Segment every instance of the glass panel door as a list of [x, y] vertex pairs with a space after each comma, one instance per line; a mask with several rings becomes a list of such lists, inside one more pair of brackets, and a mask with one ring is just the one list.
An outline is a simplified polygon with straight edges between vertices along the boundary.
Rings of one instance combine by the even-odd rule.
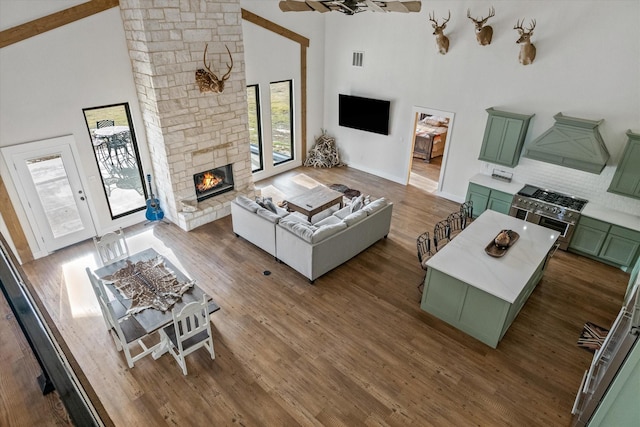
[[88, 239], [96, 234], [95, 228], [91, 215], [76, 163], [75, 142], [72, 135], [3, 148], [2, 151], [9, 166], [9, 170], [35, 235], [44, 245], [47, 252], [52, 252], [63, 247]]
[[24, 162], [29, 172], [45, 214], [50, 229], [54, 238], [59, 238], [84, 229], [84, 228], [71, 186], [67, 172], [64, 166], [61, 153], [48, 156], [28, 159]]

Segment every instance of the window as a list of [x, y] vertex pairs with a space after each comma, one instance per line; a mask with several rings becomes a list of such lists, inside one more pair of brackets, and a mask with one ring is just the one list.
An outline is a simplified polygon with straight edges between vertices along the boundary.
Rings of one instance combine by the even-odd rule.
[[128, 103], [82, 109], [86, 122], [97, 164], [99, 168], [104, 189], [112, 220], [144, 209], [146, 205], [147, 192], [143, 182], [142, 168]]
[[272, 144], [273, 164], [276, 165], [293, 159], [293, 101], [292, 80], [270, 83], [271, 107], [272, 139]]
[[263, 170], [262, 127], [260, 117], [260, 107], [259, 89], [258, 85], [251, 85], [247, 87], [248, 114], [249, 132], [249, 138], [251, 157], [252, 172], [257, 172]]

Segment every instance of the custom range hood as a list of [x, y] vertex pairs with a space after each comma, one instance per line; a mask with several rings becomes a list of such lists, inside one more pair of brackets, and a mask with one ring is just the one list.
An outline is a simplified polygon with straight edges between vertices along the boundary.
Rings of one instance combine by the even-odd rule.
[[610, 156], [598, 129], [603, 120], [596, 121], [564, 116], [561, 112], [554, 116], [556, 123], [548, 130], [540, 136], [525, 146], [524, 157], [598, 174], [603, 170]]

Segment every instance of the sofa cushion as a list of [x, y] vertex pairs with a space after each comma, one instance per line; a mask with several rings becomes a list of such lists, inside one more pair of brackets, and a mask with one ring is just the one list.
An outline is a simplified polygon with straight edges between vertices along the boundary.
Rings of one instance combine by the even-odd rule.
[[351, 206], [348, 205], [346, 206], [334, 213], [335, 216], [341, 219], [343, 219], [351, 213]]
[[383, 197], [380, 198], [373, 201], [363, 208], [361, 209], [364, 210], [369, 215], [383, 208], [388, 204], [386, 199]]
[[292, 216], [290, 215], [286, 217], [281, 219], [279, 223], [281, 226], [293, 233], [307, 242], [311, 242], [315, 230], [318, 228], [312, 225], [307, 225], [302, 222], [288, 220]]
[[268, 220], [273, 223], [277, 223], [282, 217], [286, 215], [281, 215], [274, 213], [271, 211], [267, 209], [260, 207], [256, 212], [257, 215], [262, 217]]
[[325, 225], [329, 225], [339, 223], [343, 221], [335, 215], [332, 215], [322, 220], [315, 223], [314, 225], [318, 227]]
[[236, 203], [246, 209], [254, 213], [261, 207], [254, 201], [245, 196], [241, 195], [240, 195], [236, 197]]
[[361, 209], [345, 217], [343, 221], [348, 225], [346, 226], [351, 226], [362, 220], [367, 217], [368, 213], [363, 209]]
[[294, 212], [285, 217], [287, 218], [286, 219], [293, 222], [298, 222], [310, 227], [313, 225], [307, 220], [307, 217], [302, 214], [298, 212]]
[[338, 206], [337, 205], [329, 208], [316, 214], [312, 217], [311, 221], [313, 224], [317, 224], [319, 222], [332, 215], [338, 210]]
[[311, 239], [311, 243], [316, 243], [321, 241], [347, 228], [347, 224], [341, 221], [339, 223], [327, 225], [324, 225], [318, 228], [313, 234]]

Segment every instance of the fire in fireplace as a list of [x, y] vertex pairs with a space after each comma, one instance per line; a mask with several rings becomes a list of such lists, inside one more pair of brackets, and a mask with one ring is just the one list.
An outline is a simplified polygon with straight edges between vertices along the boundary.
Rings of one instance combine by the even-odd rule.
[[233, 190], [234, 185], [232, 165], [228, 163], [228, 165], [221, 167], [194, 174], [194, 185], [197, 199], [199, 202], [214, 196]]

